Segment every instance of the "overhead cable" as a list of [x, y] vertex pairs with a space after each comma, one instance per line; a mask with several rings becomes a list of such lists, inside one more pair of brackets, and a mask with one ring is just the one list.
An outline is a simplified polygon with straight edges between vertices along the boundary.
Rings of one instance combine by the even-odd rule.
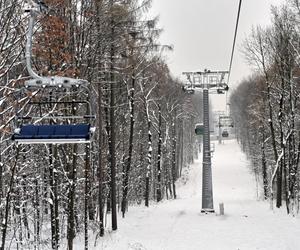
[[232, 66], [234, 54], [236, 42], [237, 33], [238, 29], [240, 14], [242, 2], [242, 0], [239, 1], [238, 12], [236, 22], [234, 37], [232, 49], [230, 63], [229, 67], [229, 71], [228, 76], [227, 83], [229, 83], [229, 81], [231, 73]]

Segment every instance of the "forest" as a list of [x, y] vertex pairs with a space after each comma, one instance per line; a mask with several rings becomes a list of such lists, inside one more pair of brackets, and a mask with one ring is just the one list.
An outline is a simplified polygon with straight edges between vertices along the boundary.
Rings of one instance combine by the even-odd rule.
[[[29, 16], [25, 10], [37, 1], [9, 0], [0, 0], [0, 193], [0, 249], [40, 249], [44, 248], [59, 249], [62, 243], [70, 250], [74, 248], [74, 239], [79, 235], [84, 238], [85, 249], [88, 249], [90, 232], [97, 235], [99, 242], [107, 230], [118, 230], [118, 219], [125, 218], [130, 205], [149, 206], [164, 199], [176, 199], [176, 180], [181, 176], [183, 169], [191, 164], [197, 156], [199, 145], [194, 135], [194, 124], [202, 118], [198, 108], [202, 96], [191, 97], [182, 91], [180, 81], [172, 76], [165, 61], [165, 54], [173, 48], [169, 44], [159, 44], [158, 39], [162, 31], [158, 26], [158, 18], [147, 15], [151, 4], [150, 0], [46, 0], [47, 10], [37, 17], [34, 31], [32, 51], [32, 64], [35, 71], [44, 76], [64, 76], [88, 80], [90, 94], [88, 98], [91, 108], [90, 112], [96, 117], [94, 121], [95, 131], [91, 144], [55, 144], [23, 145], [14, 143], [11, 139], [21, 114], [32, 117], [43, 114], [45, 123], [57, 123], [56, 115], [74, 115], [85, 108], [76, 102], [81, 92], [66, 100], [71, 104], [52, 106], [51, 101], [55, 93], [46, 90], [41, 94], [36, 91], [24, 90], [24, 82], [29, 79], [25, 61], [25, 47]], [[240, 137], [244, 144], [251, 140], [266, 146], [264, 162], [274, 161], [270, 147], [273, 140], [277, 143], [275, 147], [278, 173], [284, 172], [284, 176], [290, 178], [289, 183], [292, 190], [287, 198], [291, 201], [297, 190], [297, 178], [293, 175], [299, 155], [295, 153], [299, 144], [298, 133], [294, 131], [297, 112], [296, 83], [291, 76], [296, 67], [296, 33], [290, 33], [291, 29], [296, 32], [296, 11], [287, 25], [276, 31], [282, 33], [284, 43], [277, 44], [287, 49], [280, 56], [286, 58], [288, 65], [277, 65], [272, 60], [272, 70], [283, 67], [279, 74], [271, 75], [270, 63], [266, 60], [265, 70], [270, 94], [258, 97], [261, 102], [265, 101], [276, 102], [275, 97], [281, 96], [281, 106], [271, 105], [273, 139], [266, 140], [270, 136], [263, 126], [268, 127], [262, 119], [256, 125], [262, 133], [245, 135], [240, 130]], [[293, 104], [293, 112], [276, 118], [275, 111], [286, 109]], [[42, 108], [29, 104], [47, 102]], [[282, 17], [280, 11], [278, 19], [278, 25]], [[237, 120], [241, 114], [235, 112]], [[290, 128], [284, 128], [284, 124], [289, 124]], [[67, 123], [75, 122], [70, 118]], [[276, 126], [281, 126], [282, 132]], [[277, 142], [281, 137], [282, 143]]]
[[242, 51], [247, 61], [253, 70], [253, 74], [243, 80], [230, 96], [231, 114], [235, 119], [237, 139], [251, 162], [252, 170], [258, 183], [263, 183], [259, 189], [263, 194], [263, 198], [270, 201], [271, 209], [274, 202], [278, 208], [285, 206], [288, 214], [294, 215], [299, 213], [300, 183], [299, 167], [300, 153], [300, 105], [299, 101], [300, 87], [300, 54], [300, 38], [299, 34], [300, 26], [300, 6], [298, 0], [290, 0], [280, 6], [272, 8], [272, 24], [266, 27], [253, 27], [251, 34], [244, 40]]

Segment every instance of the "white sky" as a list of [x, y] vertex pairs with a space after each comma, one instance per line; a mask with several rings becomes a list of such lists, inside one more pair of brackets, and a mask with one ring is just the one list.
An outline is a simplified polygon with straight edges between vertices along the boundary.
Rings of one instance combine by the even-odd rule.
[[[153, 0], [152, 11], [153, 15], [159, 15], [160, 19], [159, 25], [164, 31], [161, 36], [160, 40], [161, 44], [174, 44], [174, 51], [167, 54], [167, 62], [173, 75], [180, 78], [183, 71], [193, 71], [202, 70], [206, 68], [212, 70], [228, 70], [233, 40], [237, 12], [239, 0]], [[253, 25], [260, 25], [264, 26], [270, 23], [270, 5], [278, 5], [286, 0], [243, 0], [242, 4], [236, 48], [229, 87], [236, 86], [242, 79], [250, 74], [250, 68], [245, 61], [241, 52], [241, 46], [242, 42], [250, 32]], [[213, 98], [214, 109], [225, 110], [225, 98], [219, 95]]]

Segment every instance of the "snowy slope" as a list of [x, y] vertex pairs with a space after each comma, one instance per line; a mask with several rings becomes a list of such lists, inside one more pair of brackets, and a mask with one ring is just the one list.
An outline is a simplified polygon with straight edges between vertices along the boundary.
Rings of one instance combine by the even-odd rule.
[[[255, 182], [249, 171], [246, 159], [235, 140], [230, 140], [221, 145], [216, 144], [216, 149], [213, 159], [213, 175], [215, 214], [201, 214], [201, 161], [197, 161], [190, 169], [187, 182], [179, 181], [178, 186], [178, 199], [154, 204], [150, 208], [140, 207], [130, 207], [125, 219], [119, 219], [119, 228], [117, 232], [107, 233], [105, 237], [97, 241], [96, 249], [119, 250], [217, 250], [251, 250], [255, 249], [284, 250], [295, 250], [300, 249], [300, 219], [287, 216], [284, 210], [270, 211], [268, 202], [257, 201]], [[221, 201], [225, 203], [225, 216], [218, 215], [218, 205]], [[76, 249], [82, 249], [79, 243]]]

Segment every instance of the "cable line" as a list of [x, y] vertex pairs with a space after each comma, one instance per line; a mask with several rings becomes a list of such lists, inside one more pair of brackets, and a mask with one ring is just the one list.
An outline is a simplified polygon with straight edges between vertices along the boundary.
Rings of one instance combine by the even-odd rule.
[[229, 71], [227, 83], [229, 83], [230, 75], [231, 75], [231, 71], [233, 59], [235, 48], [237, 33], [239, 21], [240, 14], [242, 2], [242, 0], [240, 0], [239, 3], [238, 12], [236, 22], [234, 37], [232, 50], [230, 62]]

